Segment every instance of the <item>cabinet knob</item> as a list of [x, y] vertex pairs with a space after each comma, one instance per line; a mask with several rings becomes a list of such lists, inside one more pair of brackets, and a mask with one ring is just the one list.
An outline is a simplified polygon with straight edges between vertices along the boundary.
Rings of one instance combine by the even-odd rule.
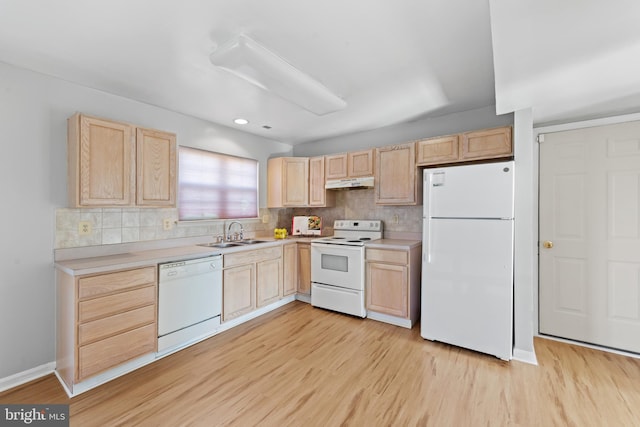
[[553, 248], [554, 245], [552, 241], [544, 241], [543, 243], [543, 247], [549, 249]]

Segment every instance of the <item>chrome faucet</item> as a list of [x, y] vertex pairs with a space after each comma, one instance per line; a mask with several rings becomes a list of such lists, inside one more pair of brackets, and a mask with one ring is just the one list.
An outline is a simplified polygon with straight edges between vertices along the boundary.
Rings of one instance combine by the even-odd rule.
[[[238, 236], [240, 240], [244, 239], [244, 232], [243, 225], [237, 221], [234, 221], [229, 224], [227, 231], [227, 241], [236, 240], [238, 240]], [[235, 224], [238, 224], [240, 227], [240, 232], [233, 235], [234, 238], [232, 239], [231, 231], [231, 227]]]

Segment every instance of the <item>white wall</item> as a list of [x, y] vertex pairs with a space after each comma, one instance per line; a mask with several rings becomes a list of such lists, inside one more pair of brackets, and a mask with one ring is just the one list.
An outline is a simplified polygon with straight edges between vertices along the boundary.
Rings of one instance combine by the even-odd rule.
[[55, 358], [54, 315], [55, 310], [53, 256], [55, 221], [55, 208], [66, 207], [66, 119], [76, 111], [177, 133], [178, 144], [212, 150], [260, 160], [260, 205], [266, 206], [266, 160], [272, 156], [291, 155], [291, 145], [262, 138], [173, 112], [0, 63], [0, 129], [2, 153], [0, 160], [0, 178], [2, 185], [0, 268], [3, 274], [0, 284], [0, 379], [52, 362]]
[[535, 298], [537, 285], [538, 197], [538, 188], [537, 167], [538, 149], [533, 137], [533, 117], [531, 109], [515, 111], [514, 130], [515, 186], [515, 255], [514, 278], [514, 358], [531, 363], [537, 363], [533, 342], [533, 337], [536, 329], [534, 325], [535, 315], [534, 308], [536, 304]]
[[402, 143], [434, 136], [439, 136], [468, 131], [508, 125], [513, 124], [513, 114], [508, 114], [496, 116], [495, 107], [490, 106], [481, 108], [437, 117], [418, 120], [404, 124], [385, 127], [370, 131], [357, 133], [294, 146], [293, 153], [297, 156], [312, 156], [344, 152]]

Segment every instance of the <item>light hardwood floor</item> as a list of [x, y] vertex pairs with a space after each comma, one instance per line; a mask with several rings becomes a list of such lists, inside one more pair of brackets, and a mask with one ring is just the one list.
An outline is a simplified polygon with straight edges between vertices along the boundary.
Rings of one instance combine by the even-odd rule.
[[314, 308], [304, 303], [296, 302], [179, 352], [72, 399], [67, 398], [55, 377], [51, 376], [0, 394], [0, 403], [70, 403], [71, 426], [219, 426], [341, 426], [640, 426], [640, 360], [543, 339], [535, 341], [539, 367], [514, 361], [508, 362], [451, 346], [422, 340], [417, 326], [410, 330], [366, 319], [359, 319]]

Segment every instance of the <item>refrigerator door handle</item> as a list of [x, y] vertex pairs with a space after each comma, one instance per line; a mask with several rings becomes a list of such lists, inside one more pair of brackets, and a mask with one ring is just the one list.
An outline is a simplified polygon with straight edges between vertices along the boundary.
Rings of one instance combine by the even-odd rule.
[[433, 174], [425, 171], [426, 179], [426, 184], [424, 187], [427, 194], [425, 198], [426, 205], [424, 221], [427, 223], [422, 225], [425, 229], [424, 232], [426, 235], [424, 239], [423, 239], [426, 244], [426, 262], [429, 263], [431, 262], [431, 227], [432, 223], [431, 218], [431, 207], [432, 203], [431, 196], [432, 192], [431, 187], [433, 178]]

